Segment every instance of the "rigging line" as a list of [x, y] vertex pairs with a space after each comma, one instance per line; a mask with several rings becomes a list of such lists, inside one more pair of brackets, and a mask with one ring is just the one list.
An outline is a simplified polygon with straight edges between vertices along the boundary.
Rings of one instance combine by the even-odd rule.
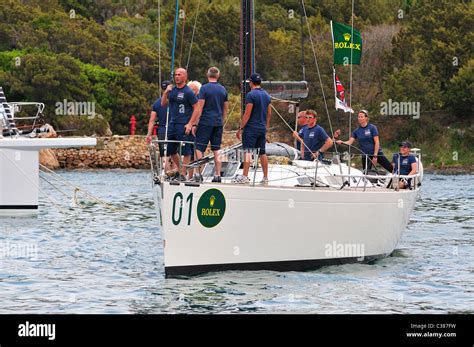
[[252, 46], [251, 50], [252, 54], [252, 60], [251, 64], [252, 68], [251, 69], [251, 73], [255, 73], [256, 72], [256, 68], [255, 49], [255, 4], [256, 0], [254, 0], [252, 3], [252, 19], [251, 17], [252, 23], [252, 34], [251, 32], [252, 38]]
[[47, 194], [40, 188], [38, 184], [31, 179], [17, 163], [11, 159], [1, 150], [0, 149], [0, 153], [4, 155], [4, 157], [12, 163], [25, 177], [31, 184], [37, 188], [39, 192], [40, 192], [57, 208], [59, 212], [64, 213], [66, 213], [65, 212], [54, 199]]
[[159, 70], [159, 85], [160, 95], [162, 94], [161, 89], [161, 76], [162, 72], [161, 67], [161, 0], [158, 0], [158, 50]]
[[[326, 98], [322, 81], [317, 58], [313, 40], [309, 23], [307, 16], [304, 0], [302, 0], [302, 6], [305, 18], [305, 23], [306, 21], [309, 36], [313, 54], [317, 70], [320, 85], [327, 115], [328, 117], [331, 132], [333, 139], [334, 137], [334, 133], [332, 125], [331, 118], [329, 112]], [[338, 152], [337, 150], [337, 146], [335, 146], [336, 152]]]
[[171, 63], [170, 80], [174, 82], [174, 71], [175, 55], [176, 41], [177, 31], [177, 27], [179, 8], [179, 0], [175, 0], [175, 15], [174, 20], [173, 39]]
[[[350, 70], [350, 74], [349, 95], [349, 107], [352, 108], [352, 75], [353, 67], [352, 69], [353, 63], [353, 45], [354, 23], [354, 0], [352, 0], [351, 24], [351, 49]], [[352, 112], [349, 112], [349, 133], [350, 135], [352, 133], [351, 128], [352, 130], [351, 124], [352, 126]], [[349, 169], [348, 173], [350, 174], [351, 162], [350, 157], [351, 147], [349, 147], [349, 160], [348, 165]]]
[[[69, 199], [70, 199], [69, 195], [62, 190], [60, 189], [55, 185], [47, 179], [46, 179], [45, 175], [39, 175], [39, 177], [49, 184], [55, 189]], [[40, 172], [42, 172], [41, 170]]]
[[[315, 49], [313, 40], [309, 23], [307, 16], [304, 0], [301, 1], [302, 7], [305, 18], [305, 23], [306, 21], [309, 36], [313, 54], [317, 70], [320, 86], [323, 98], [328, 119], [330, 127], [331, 135], [332, 139], [334, 139], [334, 132], [329, 112], [326, 98], [320, 72]], [[337, 145], [334, 140], [334, 147], [337, 154], [339, 155]], [[342, 161], [338, 160], [340, 171], [342, 175], [342, 169], [341, 162]]]
[[186, 0], [184, 0], [183, 7], [183, 13], [184, 13], [182, 29], [181, 38], [180, 50], [179, 61], [179, 66], [182, 66], [182, 57], [184, 41], [184, 35], [186, 20], [187, 16], [186, 11]]
[[81, 192], [86, 196], [87, 196], [106, 207], [116, 210], [118, 210], [118, 208], [113, 206], [106, 202], [96, 197], [90, 193], [80, 187], [75, 185], [68, 181], [60, 175], [55, 172], [47, 167], [41, 164], [40, 165], [40, 169], [41, 167], [43, 174], [49, 173], [51, 177], [59, 181], [61, 181], [65, 184], [75, 189], [76, 191]]
[[234, 104], [231, 110], [227, 115], [226, 117], [226, 121], [224, 122], [223, 129], [225, 129], [225, 127], [228, 122], [230, 118], [230, 116], [234, 110], [236, 106], [239, 102], [238, 102], [234, 103]]
[[[179, 0], [175, 0], [175, 15], [174, 19], [173, 40], [172, 53], [171, 62], [170, 81], [174, 83], [174, 67], [175, 49], [176, 45], [177, 25], [178, 18], [179, 4]], [[166, 116], [166, 120], [165, 141], [169, 140], [168, 139], [169, 117], [169, 101], [168, 99], [168, 104]], [[164, 156], [167, 157], [168, 144], [165, 144], [164, 149]]]
[[196, 29], [200, 6], [201, 0], [198, 0], [197, 10], [195, 19], [193, 27], [192, 35], [191, 40], [189, 51], [186, 66], [186, 70], [188, 70], [192, 49], [195, 33], [195, 29]]

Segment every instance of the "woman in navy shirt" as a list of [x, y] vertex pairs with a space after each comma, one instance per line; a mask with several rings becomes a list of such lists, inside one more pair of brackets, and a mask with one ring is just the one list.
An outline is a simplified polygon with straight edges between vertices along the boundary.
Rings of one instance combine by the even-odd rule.
[[377, 162], [389, 172], [392, 173], [393, 167], [389, 160], [384, 155], [381, 148], [378, 130], [375, 125], [369, 123], [368, 111], [362, 109], [358, 114], [358, 121], [360, 126], [352, 132], [351, 138], [347, 141], [338, 140], [337, 143], [339, 144], [343, 143], [351, 146], [357, 138], [360, 150], [366, 155], [362, 156], [362, 163], [363, 171], [366, 173], [372, 166], [377, 164]]

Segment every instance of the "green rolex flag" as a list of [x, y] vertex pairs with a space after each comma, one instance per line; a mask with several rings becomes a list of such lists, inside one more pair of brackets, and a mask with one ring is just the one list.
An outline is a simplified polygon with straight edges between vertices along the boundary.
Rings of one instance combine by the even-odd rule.
[[[334, 64], [348, 65], [351, 64], [360, 64], [362, 49], [362, 40], [360, 32], [350, 26], [343, 24], [331, 21], [331, 27], [333, 42], [333, 46]], [[351, 60], [351, 50], [352, 52], [352, 63]]]

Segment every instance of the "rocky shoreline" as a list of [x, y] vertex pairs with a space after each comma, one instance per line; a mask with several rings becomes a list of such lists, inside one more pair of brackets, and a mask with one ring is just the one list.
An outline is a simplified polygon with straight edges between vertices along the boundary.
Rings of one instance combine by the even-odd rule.
[[[145, 139], [145, 136], [138, 135], [132, 136], [123, 136], [116, 135], [108, 137], [97, 137], [97, 147], [85, 147], [78, 149], [73, 148], [69, 149], [49, 149], [40, 151], [40, 163], [51, 169], [65, 169], [69, 170], [78, 169], [150, 169], [150, 164], [149, 155]], [[437, 174], [470, 174], [474, 173], [474, 165], [459, 165], [443, 166], [437, 167], [432, 164], [425, 164], [425, 172]], [[235, 137], [235, 132], [228, 132], [224, 135], [222, 147], [227, 147], [238, 141]], [[270, 141], [281, 141], [283, 134], [273, 133], [269, 138]]]
[[[51, 169], [66, 169], [70, 170], [75, 169], [150, 169], [150, 162], [148, 148], [146, 142], [146, 137], [141, 135], [127, 136], [114, 135], [107, 137], [97, 137], [97, 145], [94, 147], [72, 148], [64, 149], [48, 149], [40, 151], [40, 163], [45, 166]], [[230, 131], [223, 135], [222, 147], [227, 147], [237, 142], [235, 131]], [[277, 132], [268, 137], [270, 141], [277, 141], [282, 136]]]

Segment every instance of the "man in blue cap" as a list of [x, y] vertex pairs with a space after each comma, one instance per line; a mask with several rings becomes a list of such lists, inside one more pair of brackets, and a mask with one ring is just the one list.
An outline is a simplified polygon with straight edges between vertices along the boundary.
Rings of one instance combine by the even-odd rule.
[[266, 155], [266, 130], [269, 126], [271, 115], [271, 98], [269, 94], [261, 88], [262, 77], [258, 74], [254, 72], [246, 82], [249, 83], [251, 90], [246, 96], [246, 105], [244, 114], [237, 134], [237, 138], [242, 140], [242, 146], [245, 152], [243, 171], [243, 175], [237, 175], [232, 182], [244, 184], [249, 182], [248, 175], [250, 165], [251, 151], [256, 151], [260, 159], [264, 176], [261, 183], [268, 184], [268, 159]]
[[[411, 143], [408, 141], [402, 141], [400, 144], [400, 152], [393, 155], [392, 164], [394, 168], [394, 174], [407, 175], [412, 175], [416, 174], [418, 170], [416, 157], [410, 153]], [[399, 188], [402, 189], [411, 188], [411, 183], [412, 179], [410, 178], [408, 179], [404, 178], [399, 180]]]
[[[146, 138], [146, 143], [150, 144], [152, 140], [154, 126], [157, 125], [157, 134], [158, 140], [164, 140], [165, 138], [167, 123], [168, 111], [168, 107], [161, 106], [161, 95], [154, 103], [152, 106], [152, 110], [149, 121], [148, 126], [148, 130]], [[159, 147], [160, 157], [163, 158], [163, 161], [166, 171], [168, 162], [165, 156], [164, 144], [159, 142]], [[162, 92], [172, 83], [167, 80], [161, 83], [161, 88]]]
[[[154, 103], [152, 106], [152, 110], [149, 121], [148, 126], [148, 130], [146, 140], [147, 144], [151, 143], [154, 125], [158, 125], [157, 134], [159, 140], [163, 140], [166, 132], [167, 115], [167, 111], [168, 107], [162, 107], [161, 104], [161, 95]], [[161, 83], [161, 90], [164, 91], [171, 83], [170, 81], [166, 80]], [[163, 157], [162, 148], [160, 144], [160, 155]]]

